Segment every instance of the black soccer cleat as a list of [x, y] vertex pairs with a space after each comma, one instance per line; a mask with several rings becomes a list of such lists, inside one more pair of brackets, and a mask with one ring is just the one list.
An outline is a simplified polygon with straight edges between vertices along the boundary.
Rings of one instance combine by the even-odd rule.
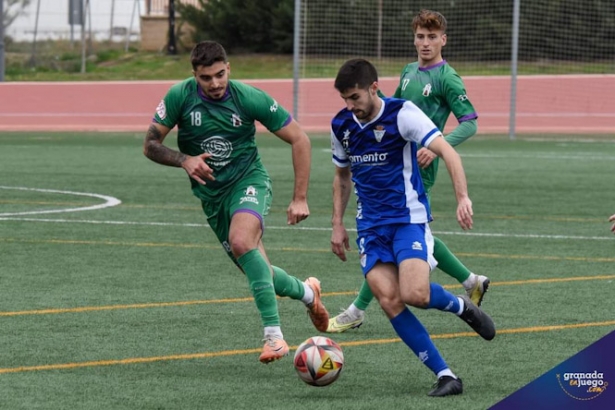
[[496, 331], [494, 323], [490, 316], [474, 304], [467, 295], [461, 295], [458, 297], [464, 300], [464, 308], [462, 313], [459, 317], [463, 320], [477, 333], [486, 340], [491, 340], [496, 336]]
[[452, 395], [458, 395], [463, 393], [463, 387], [462, 380], [458, 378], [456, 379], [450, 376], [441, 376], [434, 385], [434, 387], [428, 394], [428, 396], [437, 397], [442, 397]]

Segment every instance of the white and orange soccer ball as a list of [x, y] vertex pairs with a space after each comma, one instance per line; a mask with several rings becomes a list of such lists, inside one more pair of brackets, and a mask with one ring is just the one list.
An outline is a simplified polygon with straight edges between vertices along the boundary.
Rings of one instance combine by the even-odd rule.
[[322, 336], [314, 336], [303, 342], [297, 349], [294, 356], [294, 366], [300, 378], [306, 383], [313, 386], [327, 386], [337, 380], [340, 375], [344, 365], [344, 357], [342, 349], [337, 343], [330, 339]]

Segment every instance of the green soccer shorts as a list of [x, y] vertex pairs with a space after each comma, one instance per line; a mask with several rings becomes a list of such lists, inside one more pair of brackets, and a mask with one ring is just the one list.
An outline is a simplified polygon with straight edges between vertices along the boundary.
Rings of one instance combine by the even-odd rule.
[[232, 254], [230, 245], [228, 240], [231, 221], [234, 214], [238, 212], [248, 212], [258, 217], [261, 221], [261, 226], [264, 232], [264, 217], [269, 213], [272, 200], [272, 190], [270, 177], [264, 169], [258, 167], [253, 169], [246, 175], [238, 181], [223, 194], [214, 201], [202, 201], [202, 208], [207, 218], [208, 223], [216, 235], [227, 254], [233, 261], [238, 266], [236, 258]]

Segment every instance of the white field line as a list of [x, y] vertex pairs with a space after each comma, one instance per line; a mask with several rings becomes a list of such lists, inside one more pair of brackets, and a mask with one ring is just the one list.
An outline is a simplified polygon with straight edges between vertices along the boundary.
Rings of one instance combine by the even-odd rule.
[[[210, 227], [206, 224], [190, 223], [154, 222], [121, 221], [103, 220], [51, 219], [39, 218], [10, 217], [0, 216], [0, 221], [14, 221], [27, 222], [50, 223], [84, 224], [103, 225], [150, 226], [159, 226], [189, 228], [199, 228]], [[609, 241], [615, 241], [615, 236], [582, 236], [560, 235], [528, 234], [478, 233], [480, 232], [446, 231], [433, 231], [433, 233], [441, 235], [454, 235], [463, 236], [486, 237], [511, 238], [534, 239], [571, 240], [586, 240]], [[331, 231], [331, 228], [319, 227], [304, 227], [272, 226], [268, 225], [266, 229], [281, 230], [325, 231]], [[347, 231], [356, 233], [356, 229], [349, 228]]]
[[585, 154], [581, 153], [572, 155], [561, 155], [539, 154], [516, 155], [514, 156], [502, 154], [491, 154], [487, 153], [485, 154], [462, 154], [461, 157], [474, 158], [508, 158], [506, 159], [523, 158], [548, 159], [555, 160], [564, 160], [568, 161], [573, 160], [580, 160], [585, 161], [589, 160], [594, 161], [598, 160], [611, 161], [615, 161], [615, 155], [613, 156], [600, 155], [596, 156], [592, 154]]
[[[114, 206], [121, 204], [120, 200], [113, 197], [97, 194], [34, 188], [0, 186], [0, 189], [19, 190], [93, 197], [105, 200], [102, 204], [84, 207], [9, 213], [0, 213], [0, 221], [14, 221], [43, 223], [92, 224], [96, 225], [155, 226], [167, 226], [176, 227], [199, 228], [208, 227], [208, 224], [190, 223], [121, 221], [101, 220], [53, 219], [20, 217], [23, 215], [37, 215], [55, 213], [67, 213], [90, 210], [96, 210]], [[580, 236], [558, 235], [530, 234], [512, 234], [445, 231], [434, 231], [434, 233], [442, 235], [459, 235], [483, 237], [521, 238], [532, 239], [595, 240], [615, 240], [614, 236]], [[280, 230], [328, 231], [332, 228], [318, 227], [308, 227], [268, 226], [267, 229]], [[356, 229], [346, 229], [351, 232], [356, 232]]]
[[67, 191], [34, 188], [20, 187], [0, 186], [0, 189], [12, 190], [33, 191], [45, 193], [53, 193], [69, 195], [84, 196], [98, 198], [106, 201], [101, 204], [83, 207], [33, 211], [23, 212], [0, 213], [0, 217], [24, 215], [34, 215], [58, 213], [62, 213], [82, 211], [95, 210], [116, 206], [122, 203], [119, 199], [109, 196], [92, 193], [86, 193]]

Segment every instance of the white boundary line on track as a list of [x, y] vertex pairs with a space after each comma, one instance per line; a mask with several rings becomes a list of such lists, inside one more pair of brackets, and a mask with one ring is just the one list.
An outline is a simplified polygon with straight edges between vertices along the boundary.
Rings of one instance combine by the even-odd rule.
[[[176, 227], [197, 228], [210, 227], [206, 224], [190, 223], [156, 222], [115, 221], [107, 220], [81, 220], [59, 219], [27, 218], [5, 217], [0, 213], [0, 221], [44, 222], [47, 223], [75, 223], [101, 225], [154, 226], [165, 226]], [[615, 236], [578, 236], [556, 235], [532, 234], [512, 234], [490, 233], [445, 231], [433, 231], [433, 233], [443, 235], [451, 235], [483, 237], [518, 238], [534, 239], [577, 240], [586, 240], [615, 241]], [[267, 229], [280, 230], [328, 231], [332, 228], [314, 227], [298, 227], [276, 226], [267, 226]], [[349, 228], [347, 231], [356, 233], [356, 229]]]
[[[22, 212], [6, 213], [0, 213], [0, 217], [27, 215], [34, 215], [45, 214], [60, 213], [84, 211], [101, 209], [116, 206], [122, 203], [120, 200], [114, 197], [91, 193], [86, 193], [67, 191], [21, 187], [0, 186], [0, 189], [31, 191], [46, 193], [55, 193], [69, 195], [85, 196], [103, 199], [105, 203], [84, 207], [46, 210]], [[0, 219], [5, 220], [5, 218], [0, 218]]]
[[[35, 112], [18, 112], [16, 113], [0, 113], [0, 117], [6, 117], [10, 118], [17, 117], [71, 117], [82, 118], [93, 117], [97, 118], [116, 117], [124, 117], [153, 116], [150, 112], [117, 113], [113, 112], [102, 112], [80, 113], [64, 112], [66, 113], [54, 112], [41, 113]], [[543, 113], [517, 112], [517, 117], [532, 118], [615, 118], [615, 113], [596, 113], [574, 112], [552, 113], [547, 112]], [[499, 118], [508, 117], [510, 113], [504, 112], [481, 112], [481, 117]], [[321, 116], [331, 117], [331, 114], [327, 112], [313, 112], [315, 113], [303, 114], [301, 116], [310, 117], [323, 117]]]
[[[36, 82], [36, 86], [62, 85], [81, 86], [104, 85], [130, 85], [149, 84], [172, 85], [182, 80], [144, 80], [142, 81], [84, 81], [72, 82], [64, 81], [52, 82], [48, 81]], [[551, 79], [573, 79], [596, 78], [613, 78], [615, 75], [611, 74], [556, 74], [542, 75], [538, 74], [536, 75], [518, 75], [517, 78], [524, 79], [538, 80]], [[285, 83], [290, 83], [295, 80], [287, 78], [281, 79], [249, 79], [237, 78], [237, 80], [248, 83], [257, 83], [261, 82], [270, 83], [276, 82]], [[464, 80], [489, 80], [493, 79], [502, 80], [509, 80], [511, 75], [496, 75], [492, 76], [480, 75], [475, 76], [464, 76]], [[300, 82], [323, 82], [332, 83], [334, 78], [300, 78]], [[16, 86], [32, 86], [33, 82], [20, 82], [3, 83], [1, 87]], [[381, 77], [380, 80], [398, 81], [400, 77]]]

